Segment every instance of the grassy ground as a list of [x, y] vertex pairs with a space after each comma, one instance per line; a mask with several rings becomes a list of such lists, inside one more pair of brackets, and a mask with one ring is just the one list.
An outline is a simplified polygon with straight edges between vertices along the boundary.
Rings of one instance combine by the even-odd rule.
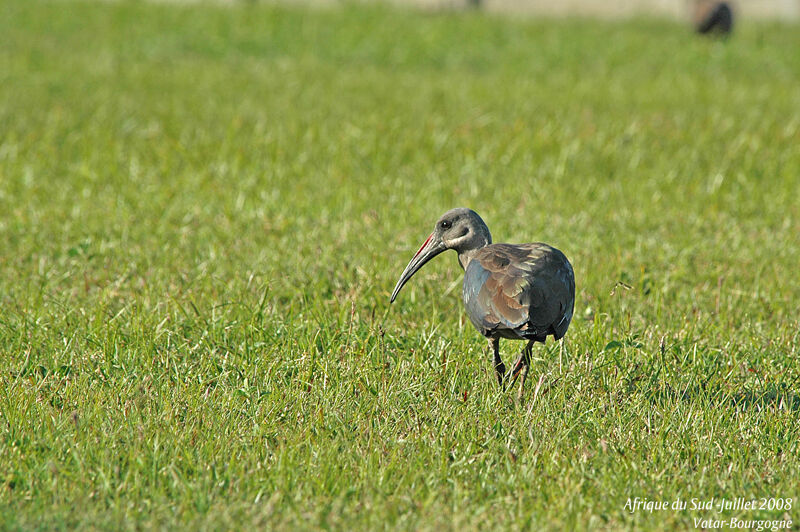
[[[517, 20], [456, 13], [424, 13], [357, 7], [310, 11], [245, 4], [232, 7], [1, 1], [0, 23], [0, 529], [183, 527], [340, 529], [655, 528], [693, 528], [695, 517], [799, 519], [800, 327], [798, 319], [800, 247], [800, 34], [795, 26], [742, 26], [728, 43], [699, 39], [675, 23]], [[460, 272], [453, 254], [441, 256], [414, 278], [390, 309], [387, 298], [399, 273], [442, 211], [464, 204], [482, 213], [497, 241], [546, 241], [562, 249], [574, 264], [578, 287], [575, 319], [564, 342], [539, 348], [526, 400], [519, 406], [493, 382], [483, 343], [460, 309]], [[793, 509], [626, 511], [626, 499], [793, 498]], [[506, 360], [521, 345], [503, 343]]]

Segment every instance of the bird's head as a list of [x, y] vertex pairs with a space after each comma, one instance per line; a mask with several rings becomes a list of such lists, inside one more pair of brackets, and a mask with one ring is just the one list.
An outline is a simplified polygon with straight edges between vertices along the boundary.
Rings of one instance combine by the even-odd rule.
[[491, 235], [487, 226], [476, 212], [467, 208], [455, 208], [442, 215], [436, 223], [434, 230], [412, 258], [401, 275], [392, 293], [390, 302], [393, 302], [404, 285], [410, 278], [430, 260], [445, 250], [452, 249], [461, 254], [484, 247], [492, 242]]

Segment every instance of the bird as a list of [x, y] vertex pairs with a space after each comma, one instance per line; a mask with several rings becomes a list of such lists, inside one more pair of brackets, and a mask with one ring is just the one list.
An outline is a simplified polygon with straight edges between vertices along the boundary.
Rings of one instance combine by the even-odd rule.
[[[491, 234], [485, 222], [475, 211], [462, 207], [447, 211], [438, 220], [433, 231], [414, 255], [400, 276], [390, 298], [390, 304], [394, 302], [403, 287], [417, 271], [437, 255], [451, 249], [457, 252], [459, 264], [464, 272], [462, 297], [467, 316], [478, 331], [488, 339], [488, 349], [499, 385], [504, 389], [508, 379], [512, 377], [511, 387], [521, 378], [517, 399], [521, 400], [530, 365], [532, 350], [536, 342], [544, 344], [548, 335], [559, 341], [566, 334], [573, 315], [575, 296], [575, 281], [573, 267], [567, 258], [560, 250], [541, 242], [521, 244], [493, 243]], [[500, 354], [500, 339], [528, 341], [508, 375]]]
[[697, 0], [694, 4], [692, 17], [695, 31], [700, 34], [707, 34], [727, 36], [732, 31], [734, 15], [731, 7], [728, 2], [707, 0]]

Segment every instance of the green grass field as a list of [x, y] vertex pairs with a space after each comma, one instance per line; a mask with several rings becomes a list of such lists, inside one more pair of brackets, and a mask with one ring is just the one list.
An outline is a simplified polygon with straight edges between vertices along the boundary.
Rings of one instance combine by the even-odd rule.
[[[0, 1], [0, 529], [386, 529], [431, 530], [694, 528], [694, 518], [800, 520], [800, 320], [800, 32], [797, 27], [743, 21], [728, 42], [699, 39], [681, 24], [665, 21], [544, 20], [352, 6], [310, 10], [243, 3], [231, 6]], [[443, 211], [468, 205], [483, 215], [497, 242], [545, 241], [562, 249], [574, 264], [577, 281], [576, 315], [565, 341], [539, 346], [523, 404], [497, 389], [482, 339], [465, 318], [460, 299], [461, 272], [454, 253], [445, 254], [417, 274], [390, 309], [387, 299], [400, 272]], [[626, 511], [629, 499], [792, 498], [792, 509]], [[502, 343], [507, 363], [523, 344]]]

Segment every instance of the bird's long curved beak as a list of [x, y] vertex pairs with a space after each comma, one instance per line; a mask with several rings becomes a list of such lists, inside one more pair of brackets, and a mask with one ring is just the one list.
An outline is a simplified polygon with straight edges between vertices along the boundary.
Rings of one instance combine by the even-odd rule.
[[394, 289], [389, 302], [393, 303], [401, 289], [411, 277], [429, 261], [436, 256], [447, 249], [440, 239], [431, 234], [410, 261], [401, 275]]

